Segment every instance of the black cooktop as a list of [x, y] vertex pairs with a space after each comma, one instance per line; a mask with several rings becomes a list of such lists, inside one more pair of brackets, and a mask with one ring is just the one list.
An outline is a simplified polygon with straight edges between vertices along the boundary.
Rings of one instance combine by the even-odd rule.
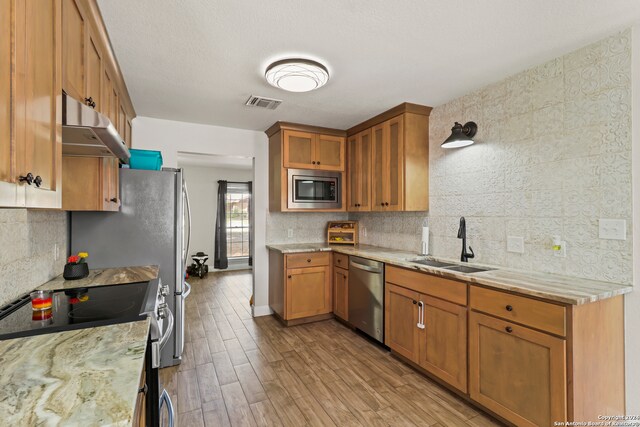
[[30, 297], [28, 295], [0, 310], [0, 340], [56, 332], [64, 330], [85, 328], [133, 321], [142, 319], [148, 292], [150, 287], [148, 281], [128, 284], [54, 291], [52, 308], [48, 311], [36, 311], [32, 310]]

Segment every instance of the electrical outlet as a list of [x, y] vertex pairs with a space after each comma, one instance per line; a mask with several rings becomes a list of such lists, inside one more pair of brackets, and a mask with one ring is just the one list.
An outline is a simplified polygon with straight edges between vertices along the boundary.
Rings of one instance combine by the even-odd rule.
[[554, 255], [555, 257], [559, 257], [566, 258], [566, 252], [567, 246], [566, 241], [560, 241], [559, 243], [560, 249], [556, 250], [554, 250]]
[[290, 229], [290, 227], [287, 231], [287, 236], [288, 238], [292, 238], [294, 234], [294, 233], [293, 229]]
[[520, 253], [524, 253], [524, 238], [519, 236], [507, 236], [507, 252]]
[[626, 220], [614, 219], [599, 219], [599, 239], [622, 240], [626, 240]]

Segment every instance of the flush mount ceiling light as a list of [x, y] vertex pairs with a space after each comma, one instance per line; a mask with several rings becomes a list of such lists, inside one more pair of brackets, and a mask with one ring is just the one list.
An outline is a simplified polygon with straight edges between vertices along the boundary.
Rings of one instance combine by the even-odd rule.
[[454, 125], [451, 130], [452, 132], [451, 134], [441, 145], [442, 148], [458, 148], [468, 146], [474, 143], [473, 138], [477, 131], [477, 126], [475, 122], [470, 121], [464, 124], [464, 126], [457, 122], [456, 121]]
[[305, 92], [317, 89], [326, 84], [329, 78], [329, 74], [327, 68], [319, 62], [305, 59], [286, 59], [275, 62], [268, 66], [265, 73], [265, 77], [268, 83], [275, 87], [292, 92]]

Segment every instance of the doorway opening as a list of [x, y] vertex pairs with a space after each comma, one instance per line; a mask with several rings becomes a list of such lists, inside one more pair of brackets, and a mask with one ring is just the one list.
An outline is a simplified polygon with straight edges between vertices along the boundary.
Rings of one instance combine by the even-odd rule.
[[[178, 152], [178, 167], [182, 169], [185, 183], [189, 194], [191, 231], [189, 250], [189, 259], [191, 263], [189, 283], [197, 290], [200, 285], [202, 289], [222, 287], [235, 289], [236, 298], [251, 312], [250, 301], [253, 291], [253, 274], [252, 270], [254, 225], [253, 198], [254, 161], [252, 157], [226, 156], [200, 153]], [[205, 267], [197, 270], [198, 262], [203, 262]]]

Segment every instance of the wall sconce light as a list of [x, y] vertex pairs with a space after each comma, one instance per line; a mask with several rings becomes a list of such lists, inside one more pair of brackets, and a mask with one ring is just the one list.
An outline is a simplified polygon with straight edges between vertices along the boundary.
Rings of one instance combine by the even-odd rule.
[[474, 143], [473, 138], [477, 131], [477, 124], [471, 121], [464, 124], [464, 126], [457, 122], [456, 121], [454, 125], [451, 130], [452, 132], [451, 134], [441, 145], [442, 148], [458, 148], [468, 146]]

